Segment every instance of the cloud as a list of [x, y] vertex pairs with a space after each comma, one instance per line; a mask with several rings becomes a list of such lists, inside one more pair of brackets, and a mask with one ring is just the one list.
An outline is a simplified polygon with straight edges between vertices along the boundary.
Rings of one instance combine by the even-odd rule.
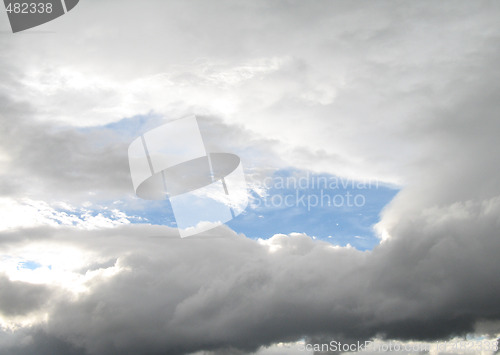
[[[0, 178], [2, 195], [15, 199], [24, 199], [28, 197], [58, 203], [62, 201], [77, 204], [85, 203], [89, 201], [106, 203], [110, 200], [126, 199], [131, 200], [134, 194], [127, 153], [130, 142], [138, 136], [152, 128], [167, 122], [166, 118], [152, 113], [148, 115], [125, 118], [111, 125], [82, 128], [56, 124], [37, 120], [37, 116], [30, 111], [35, 109], [30, 105], [16, 105], [4, 96], [5, 107], [0, 114], [3, 123], [0, 129]], [[272, 151], [272, 147], [276, 142], [257, 137], [242, 126], [221, 122], [220, 118], [212, 116], [200, 116], [200, 121], [207, 133], [205, 143], [211, 152], [232, 152], [241, 156], [249, 171], [259, 171], [284, 165]], [[240, 143], [244, 141], [254, 142], [252, 146]]]
[[[412, 170], [428, 153], [429, 136], [440, 123], [439, 115], [456, 107], [472, 94], [485, 91], [484, 84], [496, 86], [490, 71], [495, 71], [496, 6], [487, 12], [478, 4], [463, 3], [452, 9], [443, 4], [430, 8], [417, 4], [402, 7], [383, 2], [361, 9], [346, 4], [317, 4], [271, 5], [261, 2], [233, 5], [223, 0], [210, 5], [199, 1], [187, 3], [154, 2], [157, 18], [152, 18], [149, 10], [132, 2], [119, 1], [122, 16], [114, 16], [115, 0], [82, 5], [67, 21], [54, 21], [46, 26], [58, 33], [58, 40], [50, 36], [42, 36], [35, 42], [30, 36], [2, 37], [9, 59], [5, 70], [5, 91], [18, 104], [32, 103], [38, 120], [62, 122], [69, 125], [84, 126], [115, 122], [123, 118], [154, 111], [173, 119], [192, 112], [222, 116], [226, 122], [237, 123], [261, 137], [280, 142], [275, 149], [290, 165], [357, 178], [372, 177], [405, 185], [418, 170]], [[87, 20], [90, 16], [96, 20], [90, 28]], [[123, 35], [127, 40], [115, 41]]]
[[[50, 239], [56, 251], [66, 245], [93, 253], [84, 265], [95, 265], [96, 261], [116, 258], [114, 264], [102, 264], [100, 272], [91, 277], [81, 279], [84, 289], [77, 298], [60, 296], [48, 307], [39, 308], [49, 313], [46, 321], [34, 326], [49, 336], [64, 340], [93, 354], [129, 353], [144, 354], [165, 353], [180, 354], [198, 351], [232, 348], [253, 352], [263, 345], [299, 339], [304, 336], [327, 336], [362, 340], [377, 336], [401, 339], [436, 339], [472, 332], [477, 321], [498, 319], [500, 312], [496, 299], [500, 286], [495, 276], [499, 267], [496, 252], [500, 246], [492, 227], [498, 225], [500, 202], [495, 200], [486, 205], [476, 204], [455, 207], [452, 211], [441, 213], [439, 221], [430, 221], [426, 213], [415, 217], [414, 223], [426, 225], [426, 232], [412, 238], [404, 232], [369, 252], [362, 252], [352, 248], [337, 248], [304, 235], [278, 235], [263, 243], [239, 236], [225, 227], [212, 231], [214, 238], [209, 235], [195, 239], [178, 239], [167, 227], [125, 226], [106, 231], [78, 231], [74, 229], [51, 230]], [[10, 246], [10, 255], [16, 255], [16, 245], [23, 246], [16, 234], [22, 233], [37, 242], [47, 234], [43, 230], [28, 232], [11, 232], [2, 236], [2, 247]], [[469, 214], [483, 226], [471, 239], [469, 228]], [[91, 270], [80, 266], [74, 272], [89, 274]], [[407, 228], [411, 233], [414, 229], [411, 223]], [[115, 271], [106, 275], [106, 269]]]
[[0, 277], [0, 285], [3, 290], [2, 293], [2, 297], [0, 300], [0, 313], [6, 316], [11, 316], [24, 315], [34, 310], [37, 310], [44, 306], [50, 295], [50, 291], [47, 287], [39, 285], [33, 285], [33, 284], [11, 281], [3, 275]]
[[10, 198], [0, 198], [0, 209], [2, 212], [3, 219], [0, 223], [0, 230], [6, 230], [48, 225], [53, 226], [74, 226], [85, 229], [111, 228], [117, 225], [131, 223], [129, 219], [138, 219], [127, 215], [116, 209], [110, 211], [106, 208], [94, 210], [83, 207], [78, 209], [64, 203], [56, 203], [52, 206], [43, 201], [35, 201], [28, 199], [24, 199], [20, 201]]

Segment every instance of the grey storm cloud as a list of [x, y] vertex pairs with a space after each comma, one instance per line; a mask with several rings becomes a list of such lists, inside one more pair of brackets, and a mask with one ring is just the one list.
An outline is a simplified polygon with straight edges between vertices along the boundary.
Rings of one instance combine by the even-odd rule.
[[53, 126], [42, 123], [27, 122], [14, 114], [2, 114], [3, 123], [0, 132], [2, 138], [1, 147], [8, 152], [10, 161], [5, 168], [1, 178], [5, 183], [2, 188], [4, 196], [18, 196], [26, 192], [26, 187], [39, 196], [44, 195], [44, 191], [49, 191], [54, 198], [74, 194], [85, 198], [89, 192], [102, 192], [109, 197], [127, 190], [130, 184], [129, 170], [126, 153], [128, 142], [118, 140], [113, 132], [104, 129], [96, 130], [89, 135], [70, 127], [55, 130]]
[[[453, 205], [436, 215], [423, 212], [406, 222], [395, 237], [368, 252], [342, 248], [336, 249], [327, 243], [314, 241], [305, 235], [276, 236], [269, 242], [278, 247], [272, 254], [267, 247], [235, 233], [224, 227], [197, 239], [183, 240], [171, 237], [168, 228], [140, 226], [126, 226], [107, 231], [52, 230], [49, 240], [99, 252], [103, 259], [116, 257], [121, 271], [112, 278], [92, 281], [89, 292], [75, 300], [57, 297], [43, 309], [49, 312], [48, 323], [36, 330], [94, 354], [154, 354], [158, 353], [181, 354], [197, 351], [231, 348], [252, 351], [263, 345], [306, 337], [330, 336], [334, 338], [363, 339], [379, 336], [391, 339], [437, 339], [472, 332], [479, 321], [500, 319], [500, 309], [496, 297], [500, 291], [498, 253], [500, 242], [496, 230], [500, 221], [500, 201], [496, 199], [486, 203]], [[11, 247], [20, 242], [17, 237], [21, 232], [4, 232], [1, 239]], [[29, 235], [36, 240], [47, 233], [47, 229], [29, 231]]]
[[15, 281], [11, 281], [3, 275], [0, 279], [0, 289], [2, 289], [0, 300], [0, 313], [8, 316], [12, 316], [28, 314], [31, 311], [38, 309], [44, 305], [50, 296], [50, 292], [49, 288], [43, 285], [36, 285]]
[[[152, 116], [147, 122], [142, 122], [140, 117], [126, 118], [120, 122], [132, 127], [126, 134], [110, 127], [100, 127], [78, 128], [68, 126], [62, 127], [49, 123], [30, 121], [23, 117], [30, 105], [14, 105], [3, 97], [5, 105], [0, 117], [3, 123], [0, 127], [0, 148], [8, 154], [9, 160], [4, 166], [0, 178], [3, 183], [0, 189], [3, 196], [19, 197], [29, 193], [44, 198], [82, 201], [89, 198], [91, 193], [101, 200], [121, 198], [125, 195], [131, 195], [133, 191], [127, 153], [128, 146], [132, 140], [149, 129], [167, 122], [163, 117]], [[245, 159], [252, 153], [252, 158], [248, 160], [250, 169], [256, 167], [269, 167], [272, 159], [275, 167], [279, 159], [272, 152], [272, 147], [276, 142], [266, 140], [261, 137], [256, 137], [243, 128], [226, 124], [214, 117], [202, 116], [200, 121], [210, 133], [205, 139], [205, 144], [210, 144], [214, 151], [223, 151], [231, 146], [231, 151], [238, 153]], [[241, 141], [252, 143], [253, 147], [249, 148], [241, 145]], [[219, 137], [225, 137], [223, 142]]]

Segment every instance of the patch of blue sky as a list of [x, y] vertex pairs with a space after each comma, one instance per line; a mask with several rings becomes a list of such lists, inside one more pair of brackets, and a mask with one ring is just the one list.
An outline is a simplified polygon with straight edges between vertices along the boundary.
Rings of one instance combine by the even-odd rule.
[[[360, 250], [370, 250], [379, 243], [372, 227], [379, 221], [381, 210], [397, 195], [398, 189], [373, 181], [357, 181], [342, 179], [332, 175], [322, 174], [312, 174], [307, 172], [287, 169], [277, 171], [261, 185], [266, 193], [261, 196], [254, 191], [250, 191], [250, 203], [244, 212], [226, 224], [235, 231], [253, 239], [260, 238], [266, 239], [276, 234], [302, 233], [342, 246], [349, 244]], [[100, 214], [109, 218], [115, 218], [112, 209], [116, 208], [128, 215], [131, 223], [161, 225], [177, 227], [170, 201], [151, 201], [134, 198], [125, 198], [118, 205], [99, 203], [103, 208], [94, 207], [92, 211], [71, 212], [79, 216]]]
[[[68, 216], [72, 216], [77, 218], [80, 220], [84, 220], [90, 217], [96, 217], [99, 215], [111, 219], [115, 218], [114, 214], [111, 208], [106, 206], [96, 206], [92, 208], [85, 208], [75, 209], [69, 210], [61, 208], [56, 209], [57, 212], [62, 212]], [[77, 222], [76, 220], [74, 224]]]
[[[350, 244], [361, 250], [371, 249], [380, 242], [374, 233], [373, 227], [379, 220], [381, 211], [397, 193], [399, 189], [373, 181], [356, 181], [341, 179], [333, 175], [321, 174], [314, 174], [292, 169], [283, 169], [275, 172], [273, 176], [266, 180], [267, 196], [259, 196], [256, 192], [251, 193], [252, 201], [245, 211], [227, 224], [230, 228], [251, 238], [268, 238], [275, 234], [302, 233], [340, 245]], [[130, 216], [131, 223], [147, 223], [160, 225], [177, 226], [169, 201], [124, 201], [118, 208]], [[163, 123], [164, 118], [153, 113], [126, 118], [100, 127], [81, 128], [89, 133], [104, 129], [111, 131], [122, 141], [128, 142], [147, 131]], [[113, 218], [109, 212], [98, 210], [91, 213], [101, 213], [107, 217]], [[292, 183], [279, 184], [288, 178]]]
[[[118, 201], [100, 201], [88, 207], [66, 209], [59, 206], [54, 210], [57, 212], [52, 219], [55, 223], [62, 225], [70, 221], [72, 225], [76, 226], [80, 223], [95, 217], [101, 216], [109, 220], [122, 220], [125, 216], [120, 213], [126, 213], [129, 222], [138, 224], [142, 223], [161, 224], [168, 224], [169, 220], [169, 214], [168, 201], [160, 201], [162, 205], [157, 204], [153, 201], [147, 201], [149, 204], [147, 212], [144, 208], [143, 204], [134, 204], [132, 200], [128, 202]], [[163, 216], [164, 211], [167, 215]]]
[[121, 120], [103, 125], [85, 127], [81, 127], [76, 130], [85, 135], [91, 135], [95, 146], [105, 146], [109, 144], [109, 140], [113, 138], [113, 141], [129, 142], [148, 131], [164, 123], [166, 119], [162, 116], [153, 113], [149, 113], [144, 115], [138, 115], [131, 117], [122, 118]]
[[35, 270], [42, 267], [42, 265], [34, 261], [22, 261], [17, 264], [17, 268], [18, 270], [23, 269]]
[[379, 221], [381, 211], [393, 198], [399, 190], [375, 181], [359, 181], [342, 179], [332, 175], [322, 174], [311, 174], [306, 172], [288, 169], [277, 171], [272, 177], [268, 178], [264, 185], [267, 191], [266, 196], [260, 196], [254, 192], [251, 196], [253, 200], [245, 212], [226, 224], [232, 229], [251, 238], [269, 238], [275, 234], [304, 233], [340, 246], [350, 244], [354, 247], [361, 250], [369, 250], [379, 243], [372, 226]]
[[[370, 250], [379, 243], [372, 227], [380, 220], [380, 211], [397, 195], [398, 189], [373, 181], [357, 181], [342, 179], [332, 175], [322, 174], [311, 174], [306, 172], [288, 169], [277, 171], [262, 184], [266, 187], [266, 196], [260, 196], [251, 190], [251, 201], [244, 212], [226, 224], [235, 231], [253, 239], [260, 238], [266, 239], [276, 234], [302, 233], [339, 245], [351, 245], [360, 250]], [[131, 219], [131, 223], [144, 223], [176, 227], [174, 215], [169, 201], [146, 201], [141, 199], [122, 203], [119, 209], [130, 215], [140, 218]]]
[[141, 224], [164, 225], [172, 227], [177, 227], [171, 204], [168, 200], [155, 201], [147, 200], [134, 200], [132, 201], [124, 201], [122, 205], [120, 205], [120, 210], [124, 211], [128, 215], [133, 217], [128, 219], [134, 224]]
[[124, 118], [116, 122], [110, 123], [102, 127], [111, 130], [118, 134], [122, 137], [128, 139], [132, 139], [165, 122], [165, 117], [152, 113], [145, 115], [139, 115], [128, 118]]

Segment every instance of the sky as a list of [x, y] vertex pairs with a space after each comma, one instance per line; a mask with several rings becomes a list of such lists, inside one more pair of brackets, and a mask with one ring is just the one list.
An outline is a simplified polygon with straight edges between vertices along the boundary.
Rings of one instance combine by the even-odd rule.
[[[433, 345], [416, 353], [493, 353], [500, 334], [500, 234], [500, 161], [498, 150], [500, 99], [500, 4], [490, 1], [403, 2], [196, 0], [180, 1], [82, 0], [71, 12], [39, 27], [13, 34], [5, 11], [0, 12], [0, 353], [54, 355], [148, 354], [226, 355], [337, 354], [343, 350], [329, 348], [322, 352], [312, 345], [373, 341]], [[197, 115], [212, 151], [236, 154], [241, 160], [247, 185], [248, 207], [231, 221], [187, 238], [180, 238], [171, 202], [140, 199], [133, 189], [127, 151], [133, 140], [153, 129], [188, 115]], [[437, 348], [438, 343], [456, 344], [462, 340], [467, 348]]]

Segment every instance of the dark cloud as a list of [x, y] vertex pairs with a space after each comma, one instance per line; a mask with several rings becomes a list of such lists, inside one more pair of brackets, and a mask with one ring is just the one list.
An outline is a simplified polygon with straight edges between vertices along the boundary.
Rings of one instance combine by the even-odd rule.
[[[4, 98], [6, 105], [0, 118], [4, 123], [0, 128], [0, 150], [6, 152], [8, 159], [0, 176], [2, 195], [17, 198], [28, 195], [41, 199], [52, 201], [57, 200], [73, 201], [121, 199], [125, 196], [129, 197], [134, 193], [131, 180], [127, 153], [129, 145], [133, 139], [150, 129], [165, 123], [168, 119], [154, 115], [126, 118], [112, 125], [86, 128], [78, 128], [33, 121], [24, 116], [35, 108], [28, 104], [15, 104]], [[276, 158], [271, 149], [274, 143], [255, 136], [241, 127], [229, 125], [212, 116], [199, 116], [202, 129], [208, 130], [206, 145], [214, 152], [223, 152], [230, 151], [239, 155], [248, 163], [248, 168], [269, 166], [271, 159]], [[252, 147], [241, 144], [242, 140], [253, 143]]]
[[[500, 291], [500, 283], [497, 276], [500, 241], [494, 231], [500, 220], [500, 203], [496, 199], [487, 205], [481, 204], [455, 207], [437, 214], [441, 220], [432, 222], [436, 215], [416, 215], [397, 236], [369, 252], [334, 247], [302, 235], [273, 237], [266, 246], [237, 235], [224, 227], [212, 232], [222, 238], [181, 239], [167, 237], [172, 233], [167, 228], [140, 226], [124, 226], [111, 231], [77, 232], [68, 230], [52, 231], [52, 241], [98, 252], [104, 257], [118, 256], [115, 266], [121, 270], [115, 276], [93, 279], [88, 285], [90, 290], [75, 299], [63, 299], [48, 306], [49, 316], [45, 329], [49, 336], [66, 340], [92, 354], [154, 354], [158, 353], [181, 354], [198, 351], [230, 348], [251, 351], [262, 345], [308, 337], [323, 337], [364, 340], [375, 336], [400, 339], [432, 340], [472, 332], [477, 321], [500, 319], [500, 310], [496, 297]], [[415, 225], [426, 225], [426, 230], [413, 236]], [[464, 218], [464, 213], [471, 214], [477, 222], [470, 228], [471, 219]], [[268, 245], [272, 245], [277, 249], [270, 253]]]
[[2, 138], [2, 148], [8, 152], [10, 161], [2, 175], [3, 181], [11, 181], [3, 195], [12, 195], [16, 197], [25, 193], [28, 186], [31, 194], [47, 197], [48, 192], [55, 199], [63, 199], [73, 193], [81, 198], [88, 198], [90, 193], [106, 193], [106, 197], [120, 195], [129, 190], [131, 185], [127, 157], [127, 143], [119, 140], [112, 131], [103, 129], [87, 134], [72, 128], [62, 128], [56, 129], [49, 125], [23, 121], [14, 114], [4, 115], [0, 134]]
[[[33, 355], [31, 354], [48, 355], [60, 354], [69, 355], [86, 355], [88, 354], [84, 349], [76, 347], [63, 339], [56, 338], [47, 334], [42, 330], [32, 329], [24, 330], [22, 335], [20, 335], [18, 344], [3, 346], [1, 350], [8, 354], [17, 355]], [[5, 335], [0, 333], [0, 339]]]
[[38, 310], [44, 306], [48, 300], [51, 294], [51, 292], [49, 288], [43, 285], [35, 285], [28, 283], [16, 281], [11, 281], [4, 275], [0, 275], [0, 314], [7, 316], [13, 316], [26, 315], [33, 311]]

